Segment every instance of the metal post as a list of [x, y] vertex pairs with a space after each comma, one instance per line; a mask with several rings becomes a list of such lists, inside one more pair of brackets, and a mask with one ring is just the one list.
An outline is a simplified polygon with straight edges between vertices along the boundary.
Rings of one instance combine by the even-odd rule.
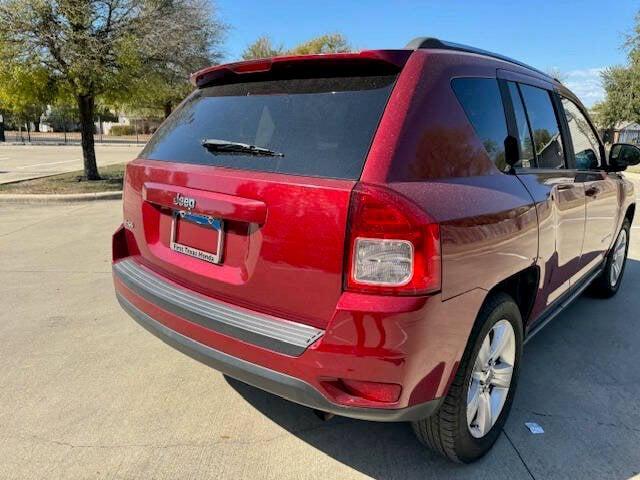
[[99, 134], [99, 143], [102, 143], [103, 139], [102, 137], [103, 133], [103, 129], [102, 120], [99, 114], [98, 116]]
[[66, 115], [63, 114], [63, 123], [64, 139], [64, 143], [66, 146], [67, 142], [67, 130]]
[[5, 133], [4, 116], [0, 114], [0, 142], [6, 142]]

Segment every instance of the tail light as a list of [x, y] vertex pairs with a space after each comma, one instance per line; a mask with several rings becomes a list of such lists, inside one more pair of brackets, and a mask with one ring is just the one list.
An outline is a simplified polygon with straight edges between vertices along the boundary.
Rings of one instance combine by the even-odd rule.
[[393, 295], [416, 295], [434, 292], [440, 289], [441, 278], [440, 263], [440, 237], [438, 224], [408, 199], [398, 193], [383, 187], [364, 184], [357, 184], [352, 193], [349, 218], [350, 225], [345, 286], [348, 291]]

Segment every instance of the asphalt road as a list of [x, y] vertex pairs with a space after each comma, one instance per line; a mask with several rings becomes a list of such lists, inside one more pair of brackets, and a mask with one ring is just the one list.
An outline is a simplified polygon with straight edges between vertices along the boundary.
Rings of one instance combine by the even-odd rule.
[[[78, 478], [171, 479], [194, 478], [270, 479], [353, 478], [400, 479], [521, 479], [630, 478], [640, 471], [640, 294], [640, 225], [633, 228], [630, 258], [620, 293], [611, 301], [582, 297], [527, 345], [518, 393], [505, 431], [490, 454], [475, 465], [456, 466], [422, 449], [406, 424], [379, 424], [342, 418], [322, 423], [309, 410], [231, 380], [169, 348], [129, 319], [114, 300], [110, 269], [110, 235], [121, 220], [120, 202], [97, 202], [70, 206], [0, 206], [0, 366], [0, 478]], [[531, 435], [523, 424], [527, 421], [536, 421], [545, 429], [544, 435]]]
[[[81, 147], [77, 145], [0, 145], [0, 184], [61, 173], [76, 171], [83, 168]], [[96, 145], [96, 158], [99, 166], [125, 162], [135, 158], [144, 145], [127, 146], [123, 145]]]

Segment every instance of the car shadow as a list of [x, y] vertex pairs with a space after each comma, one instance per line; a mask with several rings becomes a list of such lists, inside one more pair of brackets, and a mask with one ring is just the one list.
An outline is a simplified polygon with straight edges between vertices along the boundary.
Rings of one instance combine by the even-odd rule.
[[[417, 441], [408, 423], [383, 423], [363, 421], [336, 416], [327, 421], [320, 420], [311, 409], [295, 404], [226, 376], [227, 383], [235, 390], [250, 404], [268, 418], [295, 436], [334, 459], [366, 475], [377, 479], [408, 478], [471, 478], [473, 473], [468, 466], [454, 464], [428, 451]], [[486, 458], [480, 463], [488, 463]]]
[[[547, 478], [571, 476], [583, 468], [576, 465], [589, 465], [593, 468], [610, 466], [611, 457], [592, 455], [588, 447], [598, 448], [597, 438], [585, 445], [584, 435], [579, 424], [572, 426], [571, 435], [556, 435], [548, 430], [544, 442], [537, 441], [524, 427], [524, 421], [533, 419], [548, 424], [550, 419], [538, 416], [547, 408], [568, 416], [575, 410], [575, 392], [558, 388], [551, 394], [548, 388], [550, 380], [555, 385], [569, 385], [589, 391], [592, 386], [575, 382], [576, 369], [580, 363], [583, 349], [597, 351], [604, 357], [618, 363], [616, 368], [633, 369], [640, 363], [640, 350], [632, 357], [618, 356], [613, 350], [617, 345], [601, 333], [609, 325], [626, 321], [622, 311], [640, 311], [640, 300], [634, 297], [633, 285], [640, 281], [640, 262], [629, 259], [621, 291], [613, 300], [600, 300], [584, 295], [546, 327], [526, 346], [518, 393], [505, 432], [488, 455], [473, 465], [457, 465], [430, 452], [419, 443], [407, 423], [377, 423], [337, 417], [325, 422], [316, 417], [311, 410], [227, 377], [227, 383], [258, 411], [295, 436], [334, 459], [364, 474], [377, 479], [409, 478], [475, 478], [489, 476], [493, 478], [531, 478], [523, 463], [538, 465]], [[620, 472], [632, 471], [638, 464], [638, 455], [616, 456]], [[553, 373], [553, 380], [549, 379], [547, 370], [540, 367], [551, 361], [565, 362], [567, 368]], [[630, 448], [636, 447], [640, 434], [628, 439]], [[580, 443], [575, 436], [580, 436], [585, 451], [576, 451], [575, 445]], [[571, 461], [556, 452], [574, 452]], [[640, 382], [631, 388], [640, 396]], [[633, 339], [640, 344], [640, 328]], [[618, 405], [620, 415], [624, 414], [625, 405]], [[621, 327], [622, 334], [634, 329]], [[604, 314], [613, 311], [615, 315]]]

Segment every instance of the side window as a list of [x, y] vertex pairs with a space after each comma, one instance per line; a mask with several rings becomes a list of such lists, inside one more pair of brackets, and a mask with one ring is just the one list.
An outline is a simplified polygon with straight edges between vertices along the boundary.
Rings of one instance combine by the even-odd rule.
[[537, 158], [537, 168], [559, 169], [565, 168], [565, 162], [561, 136], [559, 127], [549, 92], [546, 90], [527, 85], [521, 84], [520, 88], [533, 134], [533, 142]]
[[562, 98], [562, 104], [567, 121], [573, 147], [575, 154], [576, 168], [581, 170], [596, 169], [601, 166], [599, 142], [596, 134], [580, 109], [570, 100]]
[[508, 86], [514, 110], [520, 144], [521, 152], [520, 151], [521, 161], [516, 166], [520, 166], [524, 168], [530, 168], [535, 166], [535, 157], [533, 149], [533, 143], [531, 137], [525, 109], [517, 84], [508, 81]]
[[464, 110], [477, 135], [481, 141], [487, 153], [498, 169], [505, 171], [507, 167], [505, 160], [504, 141], [507, 135], [507, 128], [505, 114], [497, 80], [484, 78], [460, 78], [452, 80], [452, 87], [457, 98]]

